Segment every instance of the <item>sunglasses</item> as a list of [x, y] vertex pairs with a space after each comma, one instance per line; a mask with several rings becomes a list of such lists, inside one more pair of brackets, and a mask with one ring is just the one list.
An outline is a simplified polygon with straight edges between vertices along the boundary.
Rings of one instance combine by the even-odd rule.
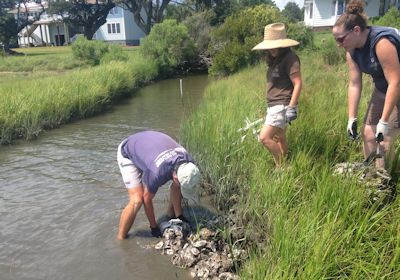
[[353, 30], [352, 28], [350, 31], [349, 31], [344, 35], [340, 37], [335, 37], [335, 41], [340, 44], [342, 44], [346, 38]]

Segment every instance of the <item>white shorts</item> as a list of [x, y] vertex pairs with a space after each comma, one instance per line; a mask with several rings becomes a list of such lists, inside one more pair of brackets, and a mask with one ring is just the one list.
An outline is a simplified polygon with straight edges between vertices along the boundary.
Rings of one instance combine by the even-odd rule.
[[268, 106], [267, 113], [265, 120], [265, 125], [270, 125], [274, 127], [284, 128], [287, 126], [286, 119], [286, 110], [287, 106], [281, 105], [277, 105], [269, 107]]
[[130, 189], [133, 188], [140, 187], [142, 183], [141, 179], [142, 175], [141, 170], [137, 169], [133, 162], [129, 159], [124, 157], [123, 156], [121, 152], [121, 148], [124, 141], [118, 146], [117, 156], [117, 160], [120, 171], [126, 188]]

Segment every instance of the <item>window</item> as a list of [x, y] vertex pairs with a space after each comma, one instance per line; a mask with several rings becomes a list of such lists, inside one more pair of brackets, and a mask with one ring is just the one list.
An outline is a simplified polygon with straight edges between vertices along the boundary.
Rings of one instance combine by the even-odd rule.
[[344, 13], [345, 9], [345, 1], [343, 0], [338, 0], [338, 4], [337, 15], [342, 15]]
[[108, 33], [111, 34], [119, 34], [120, 32], [120, 23], [110, 23], [112, 24], [107, 24]]
[[[332, 3], [332, 16], [341, 15], [344, 13], [345, 9], [345, 1], [343, 0], [334, 0]], [[337, 6], [337, 10], [336, 8]]]
[[310, 9], [310, 13], [309, 11], [310, 19], [314, 18], [313, 17], [313, 3], [310, 3], [310, 7], [309, 5]]

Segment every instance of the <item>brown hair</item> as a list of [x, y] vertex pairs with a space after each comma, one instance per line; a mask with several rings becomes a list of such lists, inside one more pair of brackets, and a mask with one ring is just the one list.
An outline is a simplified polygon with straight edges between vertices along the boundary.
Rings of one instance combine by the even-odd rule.
[[362, 0], [352, 0], [347, 4], [346, 9], [346, 11], [338, 18], [334, 26], [339, 26], [343, 25], [345, 30], [350, 30], [354, 28], [355, 26], [359, 26], [363, 32], [367, 27], [367, 16], [363, 13], [364, 11], [364, 1]]
[[269, 51], [267, 51], [266, 62], [267, 60], [267, 65], [270, 67], [274, 66], [280, 63], [286, 54], [291, 50], [290, 47], [287, 47], [283, 48], [278, 48], [278, 53], [276, 57], [273, 57]]

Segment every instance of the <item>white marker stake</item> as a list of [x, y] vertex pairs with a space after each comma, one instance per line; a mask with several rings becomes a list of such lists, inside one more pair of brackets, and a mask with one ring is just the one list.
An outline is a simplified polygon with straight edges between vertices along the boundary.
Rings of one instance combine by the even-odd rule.
[[183, 97], [183, 88], [182, 79], [180, 79], [180, 93], [182, 99]]

